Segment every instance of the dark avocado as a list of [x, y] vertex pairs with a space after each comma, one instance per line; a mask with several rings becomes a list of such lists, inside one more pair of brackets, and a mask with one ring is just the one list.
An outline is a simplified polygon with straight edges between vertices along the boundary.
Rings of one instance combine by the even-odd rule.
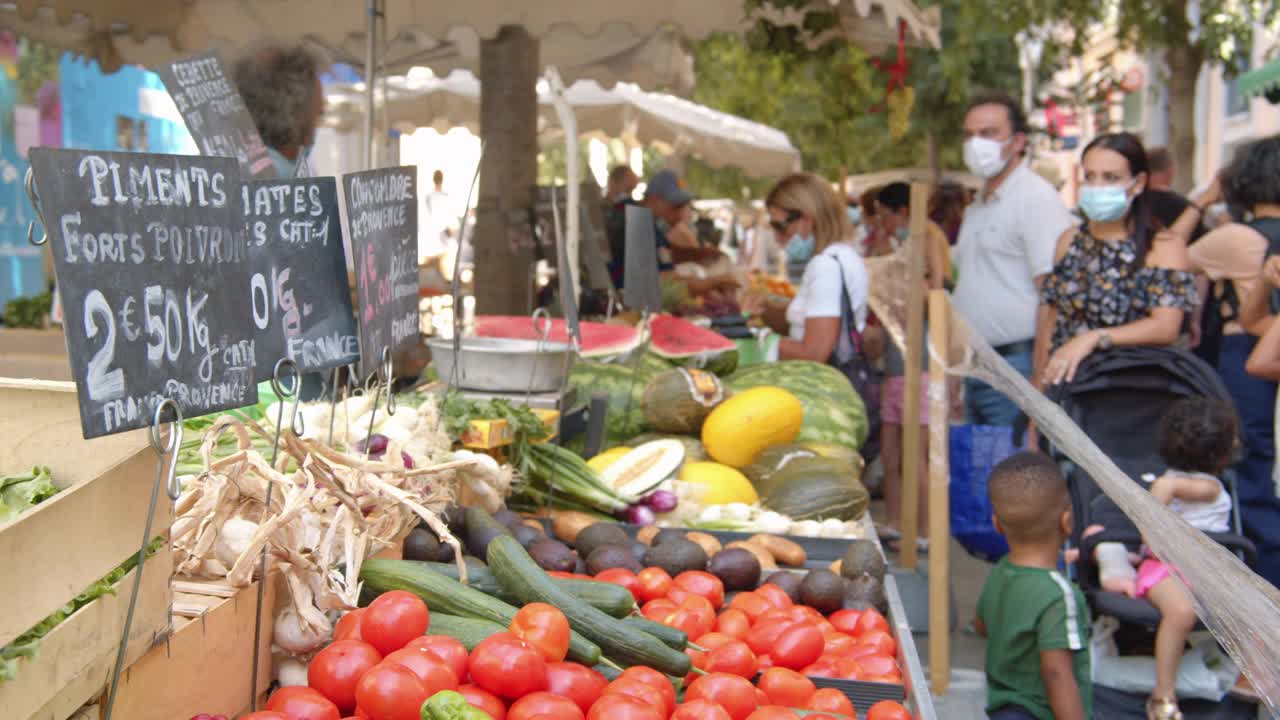
[[626, 545], [605, 545], [596, 548], [586, 559], [586, 565], [587, 573], [593, 576], [607, 569], [614, 568], [624, 568], [633, 572], [638, 572], [643, 569], [640, 563], [634, 556], [630, 547]]
[[791, 599], [794, 603], [800, 603], [800, 587], [804, 577], [799, 573], [785, 570], [781, 570], [770, 574], [763, 584], [772, 584], [777, 586], [783, 590]]
[[882, 582], [878, 579], [871, 575], [862, 575], [855, 579], [845, 579], [845, 587], [842, 604], [843, 608], [847, 609], [864, 610], [870, 608], [874, 608], [882, 613], [887, 612], [887, 599]]
[[646, 553], [649, 549], [649, 546], [639, 542], [633, 542], [631, 545], [631, 551], [637, 562], [642, 562]]
[[729, 548], [719, 552], [711, 558], [706, 569], [721, 580], [726, 591], [754, 590], [760, 581], [761, 569], [759, 561], [751, 552], [741, 548]]
[[649, 545], [656, 546], [675, 540], [687, 540], [685, 531], [674, 529], [667, 528], [660, 531], [656, 534]]
[[447, 545], [439, 541], [434, 532], [419, 527], [411, 531], [404, 541], [403, 552], [403, 559], [408, 560], [432, 562], [451, 562], [453, 558], [453, 550]]
[[879, 580], [883, 580], [886, 570], [886, 561], [878, 546], [874, 541], [865, 539], [855, 539], [851, 543], [841, 561], [840, 575], [850, 579], [856, 579], [864, 574], [869, 575]]
[[513, 535], [520, 544], [527, 550], [532, 544], [544, 539], [546, 535], [527, 525], [521, 524], [512, 528]]
[[579, 561], [578, 556], [566, 545], [558, 541], [542, 539], [531, 544], [528, 550], [530, 555], [541, 568], [548, 571], [575, 572]]
[[845, 592], [845, 580], [838, 575], [826, 569], [815, 569], [809, 571], [800, 585], [800, 599], [803, 604], [814, 608], [824, 615], [830, 614], [842, 608]]
[[682, 538], [664, 542], [650, 547], [644, 557], [643, 562], [645, 567], [660, 567], [673, 577], [688, 570], [702, 570], [706, 567], [708, 560], [705, 550], [697, 544]]
[[468, 552], [482, 558], [487, 557], [487, 549], [491, 540], [500, 535], [512, 535], [510, 529], [495, 520], [495, 518], [482, 508], [470, 507], [465, 510], [466, 523], [465, 544]]
[[599, 522], [582, 529], [575, 540], [574, 545], [581, 557], [585, 558], [589, 557], [595, 549], [607, 545], [627, 545], [631, 544], [631, 539], [624, 529], [616, 523], [608, 522]]
[[496, 521], [512, 530], [523, 522], [523, 518], [518, 514], [507, 509], [502, 509], [492, 514]]

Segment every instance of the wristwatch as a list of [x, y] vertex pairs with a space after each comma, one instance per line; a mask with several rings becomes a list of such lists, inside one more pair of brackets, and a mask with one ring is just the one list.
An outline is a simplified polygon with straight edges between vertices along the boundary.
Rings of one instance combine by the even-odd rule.
[[1097, 346], [1100, 350], [1107, 351], [1114, 347], [1114, 343], [1113, 339], [1107, 331], [1099, 331], [1099, 338]]

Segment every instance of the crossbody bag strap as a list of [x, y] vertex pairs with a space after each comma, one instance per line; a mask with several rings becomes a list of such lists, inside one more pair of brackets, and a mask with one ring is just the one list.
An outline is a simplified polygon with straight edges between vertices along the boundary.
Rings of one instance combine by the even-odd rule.
[[852, 342], [855, 355], [860, 355], [862, 351], [862, 335], [857, 328], [856, 315], [848, 296], [847, 286], [843, 269], [843, 263], [834, 254], [830, 258], [837, 264], [841, 285], [841, 300], [842, 324], [848, 328], [849, 336]]

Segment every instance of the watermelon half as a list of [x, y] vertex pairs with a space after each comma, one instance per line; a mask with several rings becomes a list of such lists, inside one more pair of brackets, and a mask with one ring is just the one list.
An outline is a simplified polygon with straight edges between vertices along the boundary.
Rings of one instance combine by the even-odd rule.
[[[593, 357], [618, 355], [630, 352], [641, 343], [642, 333], [635, 327], [584, 321], [580, 323], [581, 341], [580, 356]], [[539, 339], [532, 317], [527, 316], [476, 316], [474, 334], [480, 337], [533, 340]], [[553, 319], [547, 340], [560, 343], [569, 343], [564, 319]]]
[[733, 341], [718, 333], [672, 315], [657, 315], [650, 319], [650, 346], [653, 353], [681, 365], [704, 368], [716, 373], [726, 375], [733, 371], [737, 364], [737, 346]]

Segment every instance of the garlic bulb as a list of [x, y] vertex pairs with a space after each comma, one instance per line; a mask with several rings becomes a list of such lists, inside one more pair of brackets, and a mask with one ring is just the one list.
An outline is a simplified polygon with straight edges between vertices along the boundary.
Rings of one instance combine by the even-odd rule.
[[275, 678], [281, 687], [302, 686], [308, 685], [308, 665], [293, 657], [281, 657], [277, 659], [275, 670]]
[[249, 546], [252, 538], [260, 527], [255, 523], [238, 516], [234, 516], [227, 519], [218, 535], [214, 545], [215, 558], [222, 564], [228, 567], [232, 567]]
[[277, 616], [275, 620], [273, 639], [275, 644], [290, 654], [301, 655], [312, 651], [318, 648], [328, 640], [327, 633], [308, 627], [303, 621], [297, 610], [291, 606], [287, 606]]

